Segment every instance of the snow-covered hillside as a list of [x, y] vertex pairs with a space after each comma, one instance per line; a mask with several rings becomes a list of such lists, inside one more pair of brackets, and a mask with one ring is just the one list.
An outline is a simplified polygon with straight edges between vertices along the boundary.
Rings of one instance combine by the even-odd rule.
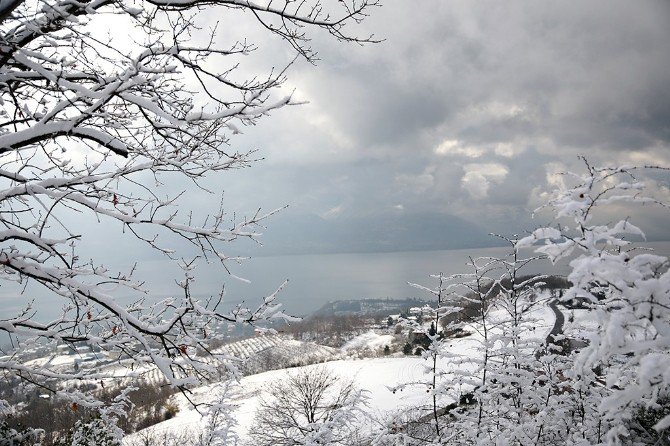
[[[323, 365], [340, 377], [353, 379], [357, 387], [365, 392], [368, 403], [367, 411], [372, 420], [411, 408], [416, 411], [431, 404], [432, 398], [429, 379], [431, 361], [415, 356], [399, 356], [360, 360], [346, 359], [327, 362]], [[283, 378], [288, 373], [297, 373], [302, 370], [309, 371], [321, 366], [317, 364], [303, 367], [271, 371], [243, 377], [235, 387], [236, 391], [227, 401], [237, 406], [233, 415], [237, 423], [236, 431], [243, 437], [253, 422], [261, 393], [266, 386]], [[465, 360], [450, 362], [444, 361], [437, 366], [444, 373], [443, 377], [452, 376], [454, 372], [476, 375], [476, 367], [466, 360], [480, 354], [481, 335], [472, 327], [465, 326], [469, 336], [452, 340], [445, 345], [451, 357]], [[174, 399], [180, 410], [174, 418], [149, 428], [148, 432], [164, 434], [182, 433], [188, 431], [195, 433], [202, 428], [202, 417], [182, 395], [176, 395]], [[527, 317], [534, 320], [534, 329], [526, 335], [542, 339], [548, 335], [554, 325], [555, 317], [550, 307], [546, 304], [548, 295], [540, 296], [540, 302]], [[355, 338], [345, 345], [342, 350], [347, 351], [369, 348], [377, 349], [390, 344], [395, 336], [368, 331]], [[219, 385], [215, 384], [195, 389], [190, 397], [193, 403], [214, 403], [220, 398]], [[442, 396], [440, 404], [445, 405], [457, 400], [460, 395], [471, 390], [471, 385], [455, 386], [450, 396]], [[488, 314], [492, 324], [505, 318], [504, 311], [496, 310]], [[133, 445], [146, 431], [128, 436], [125, 444]], [[274, 349], [299, 341], [284, 341], [269, 348]], [[377, 429], [374, 423], [367, 420], [365, 429]], [[332, 355], [335, 349], [321, 348]], [[309, 349], [302, 353], [309, 356]], [[456, 371], [453, 363], [459, 363]]]
[[380, 350], [387, 346], [393, 345], [395, 339], [393, 335], [385, 334], [378, 334], [373, 329], [348, 341], [341, 349], [345, 351], [356, 350]]
[[[418, 357], [404, 357], [402, 358], [379, 358], [364, 360], [339, 360], [326, 363], [327, 368], [340, 376], [353, 379], [359, 388], [365, 390], [369, 403], [369, 412], [375, 415], [428, 404], [430, 397], [429, 393], [399, 390], [395, 392], [391, 389], [404, 384], [425, 380], [425, 361]], [[239, 406], [233, 414], [238, 424], [236, 429], [242, 436], [246, 433], [253, 421], [260, 393], [265, 385], [278, 380], [285, 376], [288, 370], [276, 370], [242, 378], [236, 387], [238, 391], [230, 402]], [[201, 415], [180, 395], [175, 398], [180, 409], [176, 417], [149, 428], [149, 431], [182, 433], [186, 431], [196, 431], [201, 428]], [[191, 398], [196, 403], [212, 403], [217, 401], [217, 384], [195, 389]], [[128, 436], [123, 444], [131, 445], [141, 436], [137, 433]], [[301, 368], [289, 370], [294, 373], [301, 369], [311, 370], [321, 365], [311, 365]]]
[[[266, 370], [304, 365], [338, 358], [342, 356], [339, 350], [309, 342], [298, 341], [278, 334], [269, 334], [256, 336], [223, 345], [212, 352], [214, 357], [203, 358], [205, 362], [214, 363], [218, 357], [234, 363], [244, 375]], [[99, 379], [76, 382], [97, 386], [102, 383], [107, 388], [128, 386], [136, 382], [138, 378], [150, 386], [164, 383], [164, 377], [156, 366], [128, 367], [131, 361], [111, 359], [99, 353], [70, 351], [60, 351], [55, 354], [31, 360], [25, 364], [37, 366], [48, 364], [63, 372], [69, 372], [81, 368], [101, 373], [114, 378]], [[66, 387], [74, 382], [64, 381], [61, 386]]]

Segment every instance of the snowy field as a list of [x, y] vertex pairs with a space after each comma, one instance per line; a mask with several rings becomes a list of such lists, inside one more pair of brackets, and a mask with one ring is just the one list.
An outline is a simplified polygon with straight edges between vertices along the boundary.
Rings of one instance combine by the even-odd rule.
[[[242, 378], [236, 388], [236, 393], [228, 402], [237, 405], [234, 416], [238, 424], [237, 431], [242, 436], [246, 433], [253, 421], [258, 404], [258, 398], [262, 389], [266, 384], [280, 379], [286, 376], [287, 371], [293, 373], [301, 369], [311, 369], [324, 366], [339, 376], [354, 379], [358, 387], [366, 392], [369, 406], [368, 412], [373, 415], [382, 415], [391, 409], [396, 410], [428, 404], [430, 395], [425, 392], [418, 392], [407, 389], [403, 391], [399, 390], [394, 393], [390, 388], [408, 383], [427, 380], [426, 369], [428, 362], [419, 357], [403, 357], [401, 358], [380, 358], [364, 360], [341, 360], [287, 370], [285, 369], [267, 372]], [[149, 428], [155, 432], [169, 431], [177, 433], [198, 429], [201, 421], [201, 415], [195, 410], [190, 408], [189, 403], [180, 395], [177, 399], [180, 410], [176, 417]], [[206, 403], [215, 402], [220, 394], [219, 386], [215, 384], [195, 389], [192, 398], [195, 403]], [[131, 434], [124, 440], [124, 444], [131, 444], [138, 434]]]
[[[282, 379], [288, 373], [295, 373], [301, 370], [312, 370], [318, 367], [326, 367], [340, 377], [353, 379], [359, 389], [363, 390], [368, 400], [368, 412], [373, 418], [380, 419], [384, 414], [401, 411], [405, 408], [413, 408], [430, 405], [432, 394], [424, 383], [430, 379], [429, 371], [431, 361], [415, 356], [402, 356], [357, 360], [351, 359], [330, 361], [325, 363], [261, 373], [242, 378], [225, 401], [234, 405], [234, 417], [237, 423], [236, 432], [243, 438], [253, 422], [262, 390], [267, 384]], [[147, 429], [156, 433], [170, 432], [174, 433], [195, 432], [201, 428], [202, 417], [181, 394], [175, 398], [180, 412], [173, 418]], [[481, 340], [480, 334], [470, 327], [465, 328], [473, 334], [464, 338], [454, 339], [446, 344], [451, 357], [466, 359], [476, 357]], [[538, 305], [530, 316], [536, 320], [535, 329], [528, 335], [544, 339], [554, 325], [554, 314], [546, 305]], [[343, 349], [379, 348], [392, 341], [393, 336], [376, 334], [372, 330], [351, 340]], [[221, 393], [221, 385], [215, 384], [194, 389], [191, 399], [195, 404], [219, 402]], [[469, 373], [474, 377], [477, 373], [474, 364], [459, 364], [459, 371]], [[500, 310], [488, 314], [492, 322], [505, 318]], [[137, 433], [128, 436], [124, 441], [128, 446], [139, 438]], [[450, 364], [445, 361], [438, 366], [442, 372], [449, 372]], [[464, 392], [470, 390], [467, 385], [455, 391], [455, 399], [459, 391]], [[454, 400], [445, 400], [440, 403], [448, 404]], [[374, 430], [374, 422], [369, 427]]]
[[342, 346], [342, 350], [346, 351], [355, 350], [380, 350], [387, 346], [394, 344], [394, 336], [386, 334], [382, 335], [376, 333], [372, 330], [355, 337]]

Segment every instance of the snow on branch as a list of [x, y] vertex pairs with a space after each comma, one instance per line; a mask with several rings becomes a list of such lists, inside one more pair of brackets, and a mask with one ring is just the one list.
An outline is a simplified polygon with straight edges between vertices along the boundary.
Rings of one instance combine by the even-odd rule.
[[[654, 204], [666, 207], [664, 197], [649, 196], [644, 184], [636, 176], [645, 171], [668, 172], [666, 168], [654, 166], [594, 167], [583, 157], [586, 174], [569, 173], [574, 185], [555, 192], [547, 207], [552, 208], [560, 222], [567, 219], [567, 223], [539, 229], [516, 243], [519, 248], [541, 243], [535, 250], [548, 255], [554, 261], [568, 258], [571, 271], [567, 278], [573, 284], [562, 299], [584, 302], [592, 311], [596, 329], [588, 335], [588, 345], [575, 358], [574, 375], [580, 377], [593, 376], [594, 370], [599, 370], [607, 392], [599, 404], [601, 415], [611, 426], [605, 437], [606, 444], [619, 444], [624, 437], [629, 437], [631, 422], [636, 410], [651, 407], [663, 398], [667, 398], [670, 381], [670, 263], [667, 257], [638, 251], [629, 237], [645, 240], [644, 232], [625, 217], [606, 224], [595, 223], [613, 204], [644, 205]], [[655, 427], [660, 431], [670, 426], [670, 416], [664, 416]]]
[[[256, 324], [276, 318], [288, 319], [276, 297], [283, 286], [251, 308], [224, 309], [223, 295], [200, 300], [191, 295], [194, 278], [187, 257], [216, 261], [229, 274], [227, 263], [239, 260], [228, 252], [230, 243], [241, 238], [257, 240], [264, 221], [276, 212], [256, 212], [247, 218], [228, 214], [222, 204], [207, 214], [200, 209], [183, 209], [182, 190], [166, 187], [189, 182], [207, 193], [203, 180], [216, 173], [247, 167], [256, 159], [253, 151], [240, 152], [230, 149], [229, 137], [256, 123], [260, 118], [293, 102], [290, 94], [278, 92], [285, 80], [285, 70], [252, 74], [240, 81], [237, 67], [256, 47], [243, 36], [226, 43], [214, 28], [208, 36], [203, 9], [225, 17], [250, 12], [270, 34], [279, 35], [302, 56], [314, 62], [316, 54], [309, 46], [308, 29], [325, 30], [340, 41], [357, 43], [374, 42], [373, 38], [348, 34], [347, 25], [360, 22], [378, 0], [345, 0], [326, 7], [318, 0], [257, 3], [243, 0], [153, 0], [139, 3], [122, 0], [68, 0], [24, 1], [0, 0], [0, 279], [18, 284], [27, 296], [35, 286], [48, 292], [54, 308], [62, 306], [61, 315], [47, 322], [37, 318], [38, 309], [29, 304], [16, 316], [1, 316], [0, 329], [17, 346], [66, 344], [73, 348], [83, 343], [108, 355], [124, 367], [135, 370], [158, 369], [168, 383], [185, 391], [189, 385], [217, 374], [217, 368], [207, 356], [212, 342], [220, 340], [225, 324]], [[151, 294], [132, 262], [124, 272], [109, 272], [104, 251], [87, 260], [80, 258], [87, 223], [105, 222], [123, 230], [124, 236], [185, 267], [185, 279], [177, 283], [177, 296], [157, 303], [149, 298], [124, 306], [114, 297], [124, 291], [140, 297]], [[57, 392], [57, 380], [116, 379], [114, 371], [90, 373], [65, 371], [52, 361], [27, 363], [15, 351], [0, 361], [0, 370]], [[121, 39], [120, 29], [134, 42], [131, 47]], [[174, 250], [185, 243], [196, 254]]]

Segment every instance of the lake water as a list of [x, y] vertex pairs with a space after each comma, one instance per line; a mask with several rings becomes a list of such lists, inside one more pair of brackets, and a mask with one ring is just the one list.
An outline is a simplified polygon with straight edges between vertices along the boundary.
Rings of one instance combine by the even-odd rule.
[[[438, 282], [429, 275], [441, 273], [448, 274], [469, 272], [466, 262], [469, 256], [504, 256], [507, 251], [503, 248], [484, 249], [348, 254], [308, 255], [255, 258], [244, 269], [245, 278], [253, 280], [251, 284], [230, 282], [229, 295], [258, 296], [269, 291], [272, 285], [281, 283], [286, 277], [290, 280], [280, 297], [287, 310], [300, 314], [312, 312], [329, 301], [342, 299], [431, 297], [406, 284], [412, 282], [432, 287]], [[541, 262], [528, 269], [528, 273], [543, 271], [549, 267], [548, 262]]]
[[[244, 262], [242, 266], [232, 265], [231, 272], [251, 281], [247, 283], [230, 277], [220, 266], [205, 265], [198, 268], [195, 282], [192, 289], [194, 296], [202, 297], [218, 293], [222, 284], [226, 284], [226, 301], [230, 304], [243, 300], [251, 306], [278, 287], [286, 278], [290, 281], [278, 298], [290, 314], [301, 315], [311, 313], [329, 301], [343, 299], [424, 297], [420, 291], [409, 286], [406, 282], [416, 282], [432, 288], [437, 282], [428, 275], [441, 272], [446, 274], [469, 272], [466, 263], [469, 256], [482, 256], [503, 257], [509, 252], [504, 248], [469, 249], [468, 250], [427, 251], [354, 254], [298, 255], [289, 256], [257, 257]], [[139, 273], [149, 278], [147, 287], [152, 291], [149, 299], [168, 296], [179, 291], [174, 282], [180, 279], [180, 270], [163, 261], [139, 264]], [[0, 319], [16, 314], [20, 307], [25, 305], [28, 299], [25, 295], [17, 298], [17, 293], [4, 285], [0, 297]], [[40, 319], [54, 318], [63, 303], [46, 297], [36, 288], [32, 296], [37, 298], [36, 307], [40, 308]], [[543, 273], [564, 274], [568, 273], [568, 265], [564, 263], [552, 267], [547, 260], [530, 265], [523, 273]], [[670, 242], [645, 243], [663, 255], [670, 256]], [[120, 301], [129, 301], [129, 296], [118, 296]]]
[[[253, 297], [267, 294], [274, 287], [288, 277], [289, 283], [279, 296], [286, 309], [297, 314], [304, 314], [314, 311], [328, 301], [341, 299], [430, 297], [419, 290], [409, 286], [408, 281], [431, 287], [436, 286], [436, 279], [428, 276], [439, 273], [448, 274], [472, 272], [467, 266], [468, 256], [476, 257], [480, 256], [503, 257], [510, 252], [504, 248], [404, 252], [286, 256], [255, 258], [245, 265], [242, 272], [253, 283], [247, 284], [228, 280], [229, 296], [243, 296], [249, 302], [253, 302]], [[522, 273], [545, 273], [565, 275], [570, 271], [566, 261], [552, 266], [548, 260], [532, 262]], [[670, 256], [670, 242], [645, 243], [659, 254]]]

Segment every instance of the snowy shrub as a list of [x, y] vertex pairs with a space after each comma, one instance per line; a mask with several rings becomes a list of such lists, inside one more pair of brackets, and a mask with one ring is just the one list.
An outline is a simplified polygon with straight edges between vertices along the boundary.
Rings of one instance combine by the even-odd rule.
[[77, 421], [72, 431], [54, 443], [54, 446], [121, 446], [121, 441], [119, 436], [115, 434], [115, 430], [110, 428], [102, 419], [97, 418], [86, 422], [84, 421]]
[[661, 393], [662, 394], [653, 405], [647, 405], [643, 403], [638, 403], [629, 425], [630, 430], [634, 432], [634, 436], [639, 438], [646, 444], [670, 444], [670, 428], [658, 429], [654, 429], [658, 422], [670, 415], [670, 398], [667, 391]]
[[365, 395], [355, 387], [353, 381], [342, 378], [332, 372], [325, 366], [318, 366], [295, 372], [288, 372], [284, 379], [270, 383], [261, 397], [255, 419], [250, 431], [250, 446], [328, 445], [353, 446], [362, 440], [357, 427], [365, 417]]
[[[606, 224], [612, 215], [598, 216], [600, 210], [621, 212], [623, 203], [660, 204], [658, 199], [643, 196], [644, 185], [634, 177], [635, 168], [594, 168], [585, 161], [587, 174], [565, 174], [576, 183], [559, 190], [548, 204], [557, 214], [556, 226], [536, 229], [531, 235], [521, 238], [505, 238], [512, 249], [507, 257], [470, 259], [471, 273], [439, 278], [439, 286], [434, 289], [418, 286], [436, 296], [435, 327], [444, 313], [467, 301], [467, 314], [458, 312], [443, 321], [444, 330], [456, 332], [465, 326], [476, 334], [462, 341], [474, 345], [468, 353], [459, 354], [437, 333], [426, 333], [430, 343], [422, 354], [426, 360], [427, 386], [433, 402], [429, 416], [420, 408], [409, 409], [387, 423], [375, 442], [379, 444], [421, 445], [425, 444], [482, 445], [613, 445], [664, 444], [668, 441], [669, 415], [666, 395], [670, 384], [670, 278], [668, 258], [637, 248], [628, 238], [644, 239], [644, 233], [625, 217]], [[560, 303], [585, 310], [597, 323], [591, 328], [581, 327], [584, 342], [578, 350], [560, 331], [543, 338], [536, 334], [537, 323], [544, 319], [535, 312], [553, 310], [557, 321], [566, 319], [559, 308]], [[547, 285], [542, 277], [521, 276], [522, 269], [539, 257], [523, 257], [521, 253], [529, 248], [555, 262], [566, 258], [571, 270], [565, 292], [550, 294], [547, 288], [559, 286], [561, 279]]]
[[43, 437], [44, 432], [42, 430], [29, 428], [23, 429], [18, 429], [10, 428], [6, 422], [7, 421], [0, 421], [0, 446], [32, 446], [38, 444]]
[[[599, 406], [600, 415], [607, 428], [602, 441], [608, 444], [627, 444], [636, 441], [630, 427], [637, 407], [654, 408], [670, 384], [670, 278], [668, 258], [636, 248], [629, 238], [644, 238], [644, 232], [625, 217], [604, 224], [600, 214], [610, 207], [631, 204], [647, 205], [660, 203], [658, 199], [644, 195], [644, 184], [633, 175], [641, 169], [631, 167], [603, 168], [593, 167], [585, 160], [586, 174], [567, 173], [565, 178], [573, 183], [557, 191], [549, 203], [559, 220], [555, 226], [538, 229], [517, 243], [517, 247], [537, 246], [536, 251], [548, 256], [553, 262], [568, 258], [571, 271], [567, 279], [573, 284], [563, 298], [585, 300], [599, 327], [587, 334], [588, 345], [576, 356], [571, 378], [582, 384], [591, 383], [602, 387], [604, 394]], [[660, 431], [670, 426], [670, 416], [665, 415], [653, 427]], [[594, 376], [596, 371], [603, 376]]]

